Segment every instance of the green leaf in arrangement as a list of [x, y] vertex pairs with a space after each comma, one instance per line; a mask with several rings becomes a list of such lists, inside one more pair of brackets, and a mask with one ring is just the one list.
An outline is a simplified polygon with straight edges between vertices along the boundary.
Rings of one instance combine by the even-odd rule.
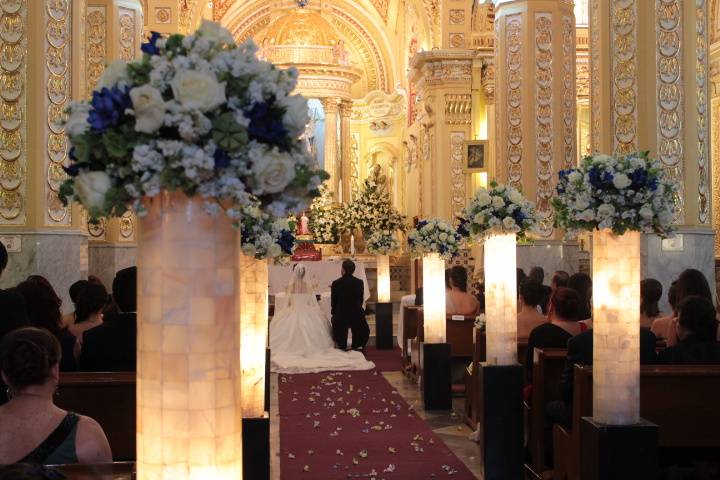
[[102, 141], [110, 157], [117, 158], [123, 158], [127, 156], [133, 145], [127, 141], [129, 140], [119, 132], [109, 129], [103, 137]]
[[247, 130], [235, 121], [232, 113], [226, 112], [216, 118], [213, 122], [213, 129], [212, 136], [214, 141], [219, 147], [228, 152], [233, 152], [247, 144], [248, 140]]

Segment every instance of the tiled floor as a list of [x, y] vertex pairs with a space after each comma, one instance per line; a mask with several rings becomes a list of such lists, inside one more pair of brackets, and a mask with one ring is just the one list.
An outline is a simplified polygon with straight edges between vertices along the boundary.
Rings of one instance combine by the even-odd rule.
[[[467, 438], [471, 431], [465, 424], [459, 412], [463, 412], [463, 398], [454, 398], [454, 410], [450, 412], [444, 412], [424, 411], [419, 388], [400, 372], [384, 372], [384, 376], [391, 384], [415, 410], [419, 416], [427, 422], [434, 431], [453, 452], [468, 468], [478, 479], [480, 466], [479, 457], [480, 451], [478, 445]], [[271, 479], [280, 480], [279, 435], [278, 394], [278, 377], [276, 373], [271, 375]]]

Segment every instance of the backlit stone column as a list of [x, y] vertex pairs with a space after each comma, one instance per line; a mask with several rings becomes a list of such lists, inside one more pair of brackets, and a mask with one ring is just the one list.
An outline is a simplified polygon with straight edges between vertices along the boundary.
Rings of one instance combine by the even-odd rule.
[[572, 2], [560, 0], [532, 1], [519, 0], [501, 3], [495, 7], [495, 58], [496, 152], [499, 178], [516, 187], [521, 187], [526, 197], [536, 202], [538, 212], [542, 217], [540, 236], [547, 239], [553, 235], [553, 211], [550, 203], [559, 170], [575, 164], [576, 157], [575, 54], [575, 20]]
[[[131, 61], [139, 57], [143, 31], [143, 14], [140, 0], [87, 0], [86, 14], [81, 20], [84, 31], [80, 62], [85, 67], [79, 70], [78, 82], [82, 97], [87, 98], [91, 96], [107, 64], [116, 60]], [[89, 273], [98, 277], [109, 287], [116, 271], [135, 264], [136, 252], [136, 231], [137, 218], [129, 211], [122, 218], [102, 219], [96, 224], [86, 224], [89, 237]]]
[[341, 200], [348, 203], [352, 198], [352, 168], [351, 149], [352, 143], [350, 123], [350, 118], [352, 110], [352, 101], [343, 101], [340, 105], [340, 135], [341, 167], [340, 184]]
[[71, 308], [67, 292], [69, 285], [87, 274], [87, 239], [80, 227], [79, 216], [73, 208], [62, 205], [57, 193], [66, 177], [62, 166], [68, 163], [68, 147], [61, 121], [72, 96], [78, 93], [75, 74], [82, 66], [76, 55], [81, 48], [78, 42], [79, 20], [84, 14], [84, 1], [13, 0], [0, 2], [0, 78], [0, 91], [2, 114], [0, 121], [0, 234], [10, 253], [8, 268], [0, 279], [0, 287], [5, 288], [16, 284], [32, 274], [44, 275], [64, 300], [65, 309]]
[[703, 271], [710, 283], [714, 284], [710, 148], [711, 128], [708, 61], [708, 0], [590, 0], [591, 116], [591, 142], [594, 151], [621, 154], [636, 150], [649, 150], [651, 156], [660, 160], [668, 175], [677, 181], [675, 222], [678, 226], [680, 235], [674, 245], [662, 247], [656, 236], [644, 236], [643, 277], [660, 278], [666, 290], [683, 268], [694, 267]]
[[338, 164], [338, 102], [336, 98], [322, 98], [322, 103], [325, 115], [324, 169], [329, 173], [330, 178], [327, 182], [330, 191], [332, 192], [334, 201], [339, 201], [340, 181], [339, 177], [341, 173]]

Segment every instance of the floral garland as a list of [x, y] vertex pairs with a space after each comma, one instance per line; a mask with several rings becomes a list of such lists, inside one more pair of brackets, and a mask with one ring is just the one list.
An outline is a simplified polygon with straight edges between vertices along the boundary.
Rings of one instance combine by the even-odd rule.
[[184, 192], [188, 196], [201, 195], [209, 212], [215, 214], [223, 210], [237, 222], [243, 206], [258, 203], [262, 209], [278, 218], [306, 209], [327, 173], [315, 169], [300, 137], [308, 121], [307, 99], [299, 95], [290, 95], [298, 81], [295, 69], [281, 70], [255, 56], [257, 48], [251, 40], [237, 46], [230, 32], [216, 23], [204, 21], [196, 33], [185, 36], [176, 33], [165, 39], [155, 32], [142, 47], [144, 54], [140, 61], [127, 63], [118, 60], [107, 67], [90, 101], [72, 102], [65, 126], [71, 144], [70, 157], [74, 162], [65, 170], [70, 177], [61, 187], [60, 196], [66, 204], [73, 199], [85, 206], [93, 219], [102, 216], [119, 216], [132, 206], [140, 214], [145, 213], [140, 199], [156, 196], [163, 190]]
[[295, 231], [296, 225], [295, 221], [284, 219], [275, 219], [257, 206], [243, 206], [241, 210], [241, 219], [238, 226], [241, 232], [241, 248], [244, 254], [257, 259], [276, 258], [293, 255], [295, 247]]
[[482, 188], [478, 189], [468, 206], [463, 211], [463, 217], [460, 224], [460, 233], [476, 241], [496, 233], [516, 233], [519, 239], [524, 239], [529, 232], [536, 228], [537, 222], [534, 204], [526, 199], [518, 189], [491, 181], [490, 189]]
[[369, 253], [377, 255], [387, 255], [400, 249], [400, 243], [390, 231], [376, 231], [369, 236], [366, 240], [366, 248]]
[[364, 180], [362, 188], [356, 199], [346, 205], [347, 210], [346, 215], [348, 222], [345, 226], [346, 229], [360, 228], [367, 235], [376, 230], [382, 230], [393, 231], [406, 229], [406, 217], [393, 208], [389, 193], [386, 186], [386, 178], [382, 175], [380, 166], [376, 165], [372, 170], [370, 175]]
[[619, 236], [628, 231], [637, 231], [667, 236], [672, 230], [675, 183], [666, 178], [660, 163], [648, 157], [648, 152], [637, 152], [618, 158], [602, 154], [584, 157], [579, 168], [560, 171], [556, 197], [551, 201], [555, 211], [555, 225], [574, 233], [582, 230], [609, 229]]
[[450, 260], [458, 254], [460, 249], [461, 236], [455, 228], [447, 221], [438, 219], [433, 219], [429, 220], [421, 220], [416, 226], [408, 235], [408, 242], [411, 254], [415, 256], [420, 256], [432, 253], [437, 253], [446, 260]]

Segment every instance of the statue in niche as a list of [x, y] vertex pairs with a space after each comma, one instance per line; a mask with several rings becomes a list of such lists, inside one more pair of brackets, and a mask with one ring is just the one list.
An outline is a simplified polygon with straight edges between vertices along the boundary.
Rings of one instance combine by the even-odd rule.
[[270, 40], [268, 37], [264, 37], [257, 52], [257, 59], [268, 61], [270, 54]]
[[349, 53], [345, 47], [344, 40], [340, 39], [335, 44], [333, 47], [333, 61], [337, 64], [345, 66], [350, 66]]

